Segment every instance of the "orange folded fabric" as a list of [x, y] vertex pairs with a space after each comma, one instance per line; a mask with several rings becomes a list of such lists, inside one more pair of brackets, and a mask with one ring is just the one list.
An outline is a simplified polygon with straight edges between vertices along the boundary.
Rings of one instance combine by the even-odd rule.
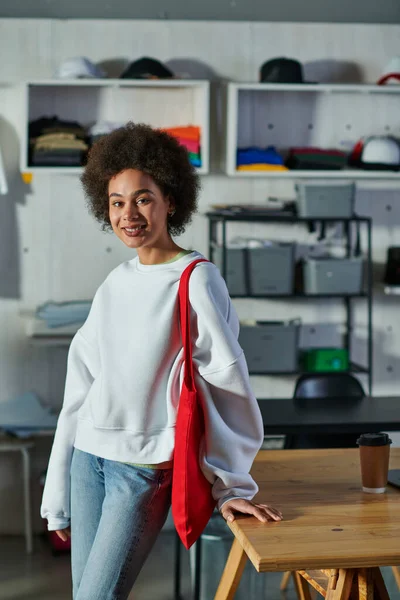
[[174, 127], [161, 129], [166, 132], [175, 137], [181, 138], [185, 138], [189, 140], [196, 141], [200, 141], [201, 128], [197, 126], [188, 126]]
[[289, 169], [283, 165], [270, 164], [260, 163], [261, 164], [257, 164], [241, 165], [237, 166], [237, 170], [240, 171], [288, 171]]

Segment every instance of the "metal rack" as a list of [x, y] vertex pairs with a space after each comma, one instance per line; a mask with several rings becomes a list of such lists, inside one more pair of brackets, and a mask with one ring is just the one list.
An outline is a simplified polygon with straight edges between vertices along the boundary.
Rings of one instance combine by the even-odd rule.
[[[227, 226], [228, 222], [287, 223], [300, 223], [309, 224], [314, 222], [329, 223], [343, 223], [346, 242], [346, 253], [349, 258], [353, 240], [352, 223], [357, 223], [361, 226], [365, 226], [367, 230], [367, 249], [366, 256], [367, 268], [365, 288], [361, 293], [352, 295], [340, 294], [308, 294], [295, 292], [287, 295], [241, 296], [232, 295], [232, 298], [267, 299], [327, 299], [335, 298], [342, 299], [345, 305], [346, 313], [346, 332], [344, 338], [344, 347], [348, 352], [350, 363], [347, 372], [367, 375], [368, 385], [368, 393], [372, 394], [372, 355], [373, 349], [372, 326], [372, 218], [355, 216], [348, 218], [316, 218], [300, 217], [293, 214], [269, 214], [255, 213], [249, 214], [245, 212], [239, 213], [233, 213], [227, 210], [207, 212], [209, 232], [209, 255], [211, 262], [214, 257], [214, 249], [218, 242], [218, 228], [221, 228], [222, 254], [222, 275], [226, 280], [227, 264]], [[365, 298], [367, 303], [367, 365], [358, 365], [351, 361], [353, 321], [352, 301], [358, 298]], [[272, 372], [264, 373], [249, 372], [252, 375], [299, 375], [304, 371], [300, 369], [293, 373]]]

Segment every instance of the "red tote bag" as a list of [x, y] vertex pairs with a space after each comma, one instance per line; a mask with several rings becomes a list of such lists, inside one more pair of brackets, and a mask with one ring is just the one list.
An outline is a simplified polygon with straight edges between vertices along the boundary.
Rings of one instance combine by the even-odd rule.
[[192, 343], [190, 329], [189, 278], [196, 265], [201, 262], [209, 262], [204, 259], [199, 259], [191, 263], [184, 271], [181, 276], [179, 291], [180, 320], [184, 353], [184, 377], [181, 391], [176, 424], [172, 490], [172, 514], [176, 530], [182, 542], [187, 549], [198, 539], [208, 522], [216, 506], [216, 502], [212, 496], [212, 486], [205, 477], [200, 467], [200, 446], [205, 434], [205, 422], [201, 402], [195, 384], [192, 357]]

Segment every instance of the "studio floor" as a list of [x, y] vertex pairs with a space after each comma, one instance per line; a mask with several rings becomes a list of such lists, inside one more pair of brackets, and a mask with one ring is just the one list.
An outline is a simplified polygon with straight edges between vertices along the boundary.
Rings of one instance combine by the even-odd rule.
[[[26, 556], [24, 549], [24, 541], [22, 537], [0, 537], [0, 600], [71, 600], [70, 566], [68, 555], [53, 556], [47, 543], [40, 537], [35, 538], [35, 553], [31, 556]], [[162, 532], [128, 600], [173, 600], [173, 582], [174, 538], [172, 532]], [[238, 591], [238, 598], [249, 600], [297, 600], [292, 582], [286, 594], [281, 594], [279, 590], [281, 573], [270, 573], [265, 575], [251, 575], [245, 593]], [[190, 591], [190, 576], [189, 557], [185, 551], [183, 563], [183, 583], [182, 588], [184, 600], [191, 600]], [[400, 600], [400, 595], [390, 569], [386, 567], [383, 571], [391, 600]], [[265, 578], [262, 585], [263, 591], [261, 597], [259, 591], [253, 594], [251, 588], [260, 589], [257, 577]], [[201, 600], [213, 600], [204, 594]]]

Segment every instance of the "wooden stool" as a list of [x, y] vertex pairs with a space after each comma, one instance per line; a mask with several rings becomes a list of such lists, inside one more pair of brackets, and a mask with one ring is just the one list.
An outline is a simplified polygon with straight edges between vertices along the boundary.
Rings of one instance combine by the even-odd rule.
[[26, 544], [26, 551], [28, 554], [32, 554], [33, 544], [32, 519], [31, 512], [30, 476], [30, 459], [29, 450], [34, 447], [34, 443], [31, 441], [26, 441], [0, 436], [0, 452], [21, 452], [22, 457], [23, 477], [24, 505], [25, 536]]
[[[293, 576], [295, 587], [299, 600], [312, 600], [312, 595], [309, 585], [327, 600], [343, 600], [352, 599], [367, 600], [374, 597], [380, 600], [389, 600], [389, 598], [380, 569], [376, 566], [375, 568], [361, 569], [357, 572], [354, 570], [333, 569], [329, 570], [313, 570], [292, 572], [288, 571], [283, 576], [280, 587], [281, 591], [285, 591], [289, 582], [290, 576]], [[400, 567], [392, 567], [393, 573], [400, 590]], [[374, 589], [377, 594], [374, 596]]]
[[400, 566], [395, 566], [393, 567], [392, 568], [393, 574], [396, 581], [397, 585], [400, 591]]

